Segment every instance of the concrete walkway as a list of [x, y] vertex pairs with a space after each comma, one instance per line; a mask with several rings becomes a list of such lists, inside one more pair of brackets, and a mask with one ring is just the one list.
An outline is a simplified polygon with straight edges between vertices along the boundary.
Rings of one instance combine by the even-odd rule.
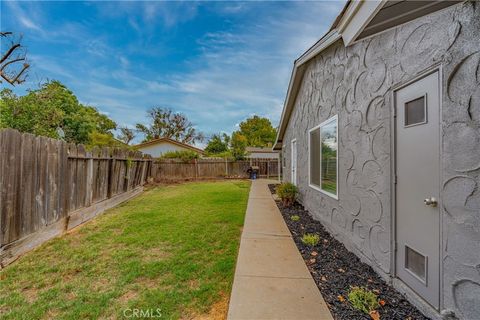
[[293, 240], [280, 212], [277, 207], [268, 188], [268, 183], [275, 183], [275, 180], [254, 180], [251, 187], [233, 285], [228, 314], [228, 320], [245, 319], [333, 319]]

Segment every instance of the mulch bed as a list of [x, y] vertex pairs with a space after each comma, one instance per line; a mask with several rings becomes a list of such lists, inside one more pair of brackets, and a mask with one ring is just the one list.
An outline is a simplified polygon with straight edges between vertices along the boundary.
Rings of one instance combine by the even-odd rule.
[[[380, 278], [370, 266], [364, 263], [353, 253], [347, 250], [344, 245], [330, 235], [319, 221], [313, 219], [308, 212], [300, 204], [296, 203], [290, 208], [283, 207], [280, 201], [276, 201], [277, 205], [280, 210], [298, 248], [303, 257], [308, 268], [335, 319], [343, 320], [360, 319], [371, 319], [370, 315], [364, 313], [352, 307], [348, 300], [349, 289], [354, 286], [367, 288], [378, 294], [379, 300], [383, 300], [385, 304], [377, 309], [381, 319], [428, 319], [401, 294]], [[320, 243], [313, 247], [306, 246], [300, 239], [306, 233], [314, 233], [320, 236]], [[297, 215], [301, 218], [297, 221], [291, 220], [291, 215]], [[269, 185], [270, 191], [274, 194], [276, 184]]]

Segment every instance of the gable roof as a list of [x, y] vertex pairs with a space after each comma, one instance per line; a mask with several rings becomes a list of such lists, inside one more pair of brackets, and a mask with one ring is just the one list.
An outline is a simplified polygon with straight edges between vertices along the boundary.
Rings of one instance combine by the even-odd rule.
[[161, 143], [169, 143], [188, 149], [201, 154], [205, 154], [205, 151], [199, 148], [189, 145], [185, 143], [174, 140], [170, 138], [164, 137], [155, 139], [139, 144], [133, 146], [134, 148], [139, 149], [148, 146], [155, 145]]
[[459, 0], [451, 1], [426, 0], [420, 1], [396, 0], [348, 0], [348, 1], [332, 25], [329, 31], [297, 59], [294, 62], [293, 68], [283, 108], [279, 125], [275, 144], [273, 149], [278, 150], [282, 148], [282, 140], [297, 97], [308, 62], [327, 48], [341, 39], [346, 48], [356, 42], [372, 36], [417, 18], [460, 2]]
[[259, 153], [279, 153], [276, 151], [272, 150], [272, 148], [270, 147], [246, 147], [246, 152], [250, 153], [254, 152]]

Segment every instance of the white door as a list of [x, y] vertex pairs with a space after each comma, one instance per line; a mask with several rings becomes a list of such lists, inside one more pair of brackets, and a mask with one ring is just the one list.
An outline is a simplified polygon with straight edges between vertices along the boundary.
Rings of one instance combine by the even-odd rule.
[[297, 185], [297, 146], [295, 138], [291, 143], [291, 182], [295, 185]]
[[440, 190], [439, 181], [439, 146], [440, 138], [439, 134], [440, 120], [439, 72], [437, 71], [395, 92], [396, 120], [396, 225], [396, 275], [400, 279], [435, 308], [439, 308], [440, 247], [439, 236], [440, 232], [438, 203]]

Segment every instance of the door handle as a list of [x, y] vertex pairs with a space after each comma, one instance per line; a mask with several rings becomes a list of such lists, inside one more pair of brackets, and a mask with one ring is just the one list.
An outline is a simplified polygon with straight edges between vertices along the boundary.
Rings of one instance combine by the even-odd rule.
[[435, 207], [436, 207], [438, 203], [436, 198], [432, 197], [424, 199], [424, 204], [428, 206]]

